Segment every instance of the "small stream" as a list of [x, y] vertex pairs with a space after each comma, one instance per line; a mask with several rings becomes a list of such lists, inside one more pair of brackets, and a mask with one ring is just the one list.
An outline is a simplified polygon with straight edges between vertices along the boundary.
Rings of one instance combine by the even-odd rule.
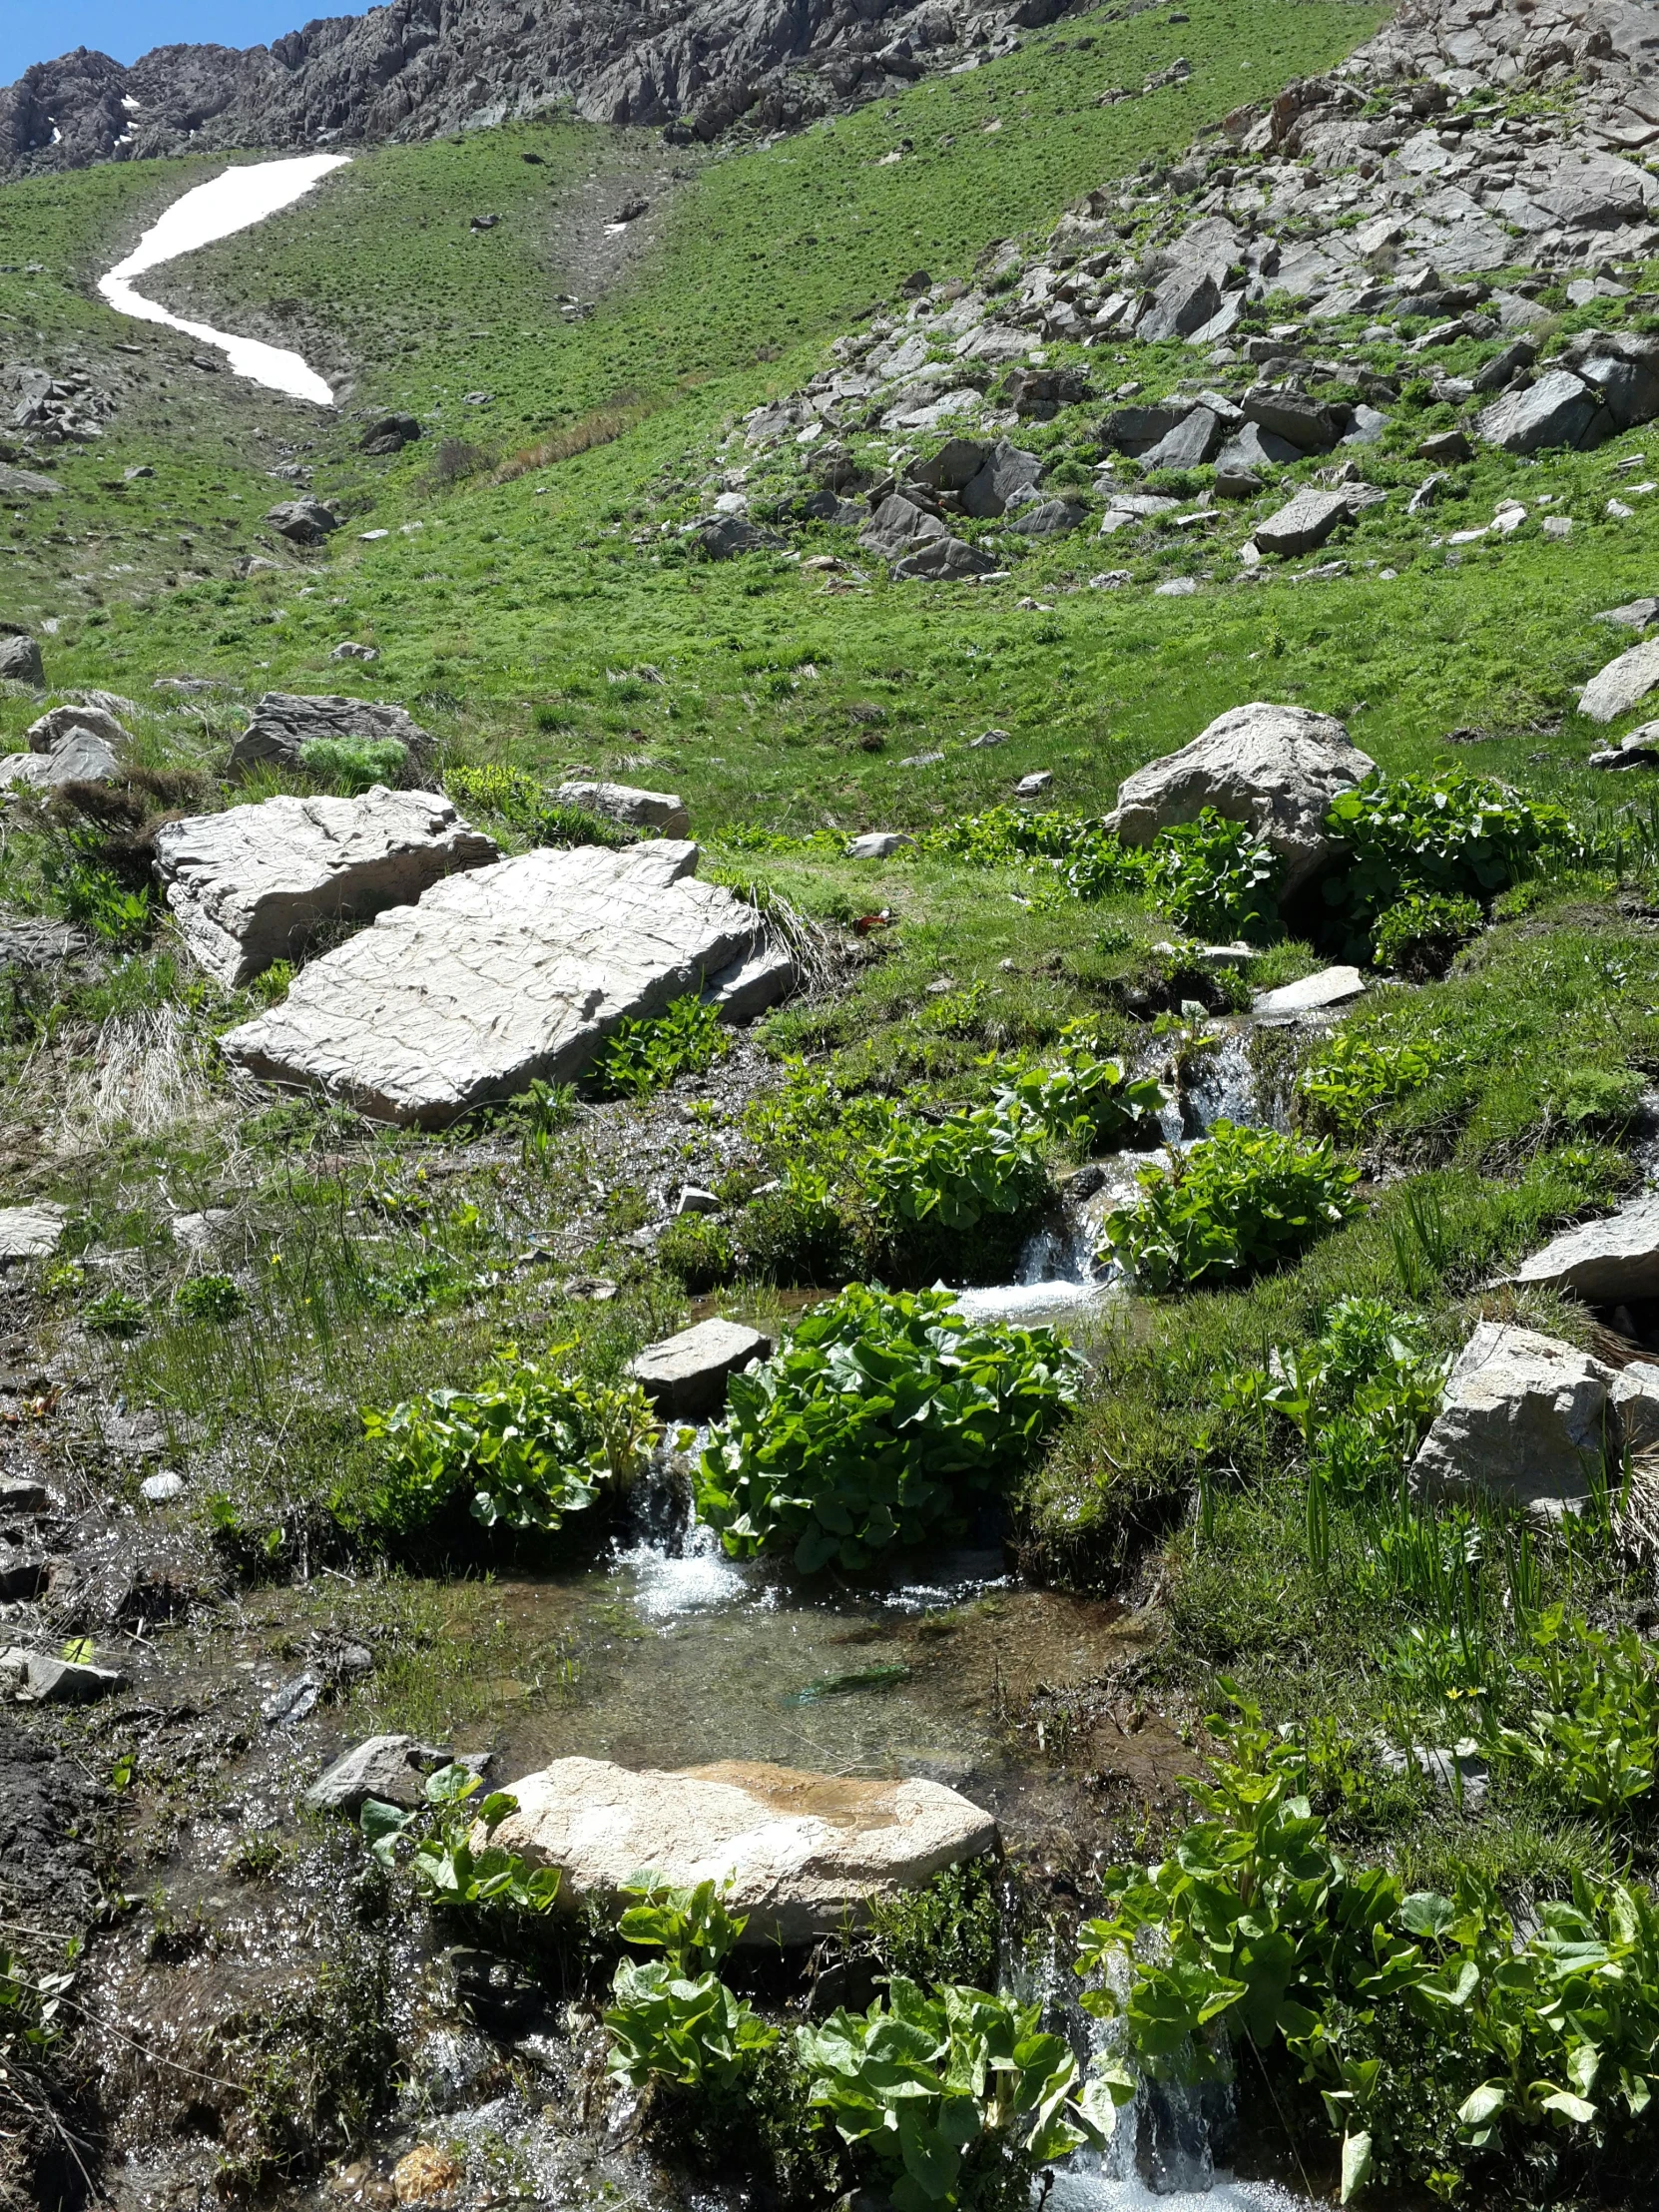
[[317, 155], [233, 167], [217, 178], [182, 195], [143, 236], [134, 252], [99, 280], [98, 289], [108, 304], [121, 314], [170, 327], [225, 353], [232, 372], [272, 389], [324, 407], [334, 403], [331, 387], [298, 353], [179, 317], [135, 289], [133, 280], [151, 270], [253, 226], [300, 199], [330, 172], [349, 163], [346, 155]]

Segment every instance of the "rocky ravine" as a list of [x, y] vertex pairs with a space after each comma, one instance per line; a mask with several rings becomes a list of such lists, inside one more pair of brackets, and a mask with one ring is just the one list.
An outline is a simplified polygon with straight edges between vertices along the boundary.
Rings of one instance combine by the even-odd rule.
[[32, 68], [0, 95], [0, 176], [71, 170], [96, 162], [245, 147], [279, 149], [428, 137], [461, 127], [492, 124], [566, 101], [587, 121], [665, 126], [707, 142], [743, 116], [766, 129], [793, 128], [830, 109], [891, 92], [928, 71], [1008, 48], [1020, 28], [1044, 24], [1064, 11], [1065, 0], [1021, 0], [986, 8], [881, 0], [700, 0], [688, 9], [534, 0], [513, 7], [490, 0], [396, 0], [363, 16], [315, 20], [263, 48], [185, 45], [157, 48], [129, 68], [87, 48]]

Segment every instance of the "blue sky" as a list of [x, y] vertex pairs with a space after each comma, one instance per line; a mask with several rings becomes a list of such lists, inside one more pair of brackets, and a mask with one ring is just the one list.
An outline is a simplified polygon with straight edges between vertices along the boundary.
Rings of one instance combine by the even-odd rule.
[[31, 63], [51, 59], [84, 45], [129, 63], [154, 46], [183, 42], [211, 42], [240, 47], [267, 42], [320, 14], [361, 12], [347, 0], [334, 0], [324, 7], [315, 0], [0, 0], [0, 85], [14, 81]]

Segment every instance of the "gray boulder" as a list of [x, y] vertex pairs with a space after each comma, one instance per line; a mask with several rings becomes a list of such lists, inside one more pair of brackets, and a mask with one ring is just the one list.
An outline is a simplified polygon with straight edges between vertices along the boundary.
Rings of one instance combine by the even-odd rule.
[[962, 510], [971, 517], [985, 519], [1000, 516], [1014, 492], [1036, 484], [1043, 466], [1039, 456], [1002, 439], [997, 441], [982, 467], [961, 489]]
[[44, 684], [44, 669], [40, 646], [32, 636], [15, 634], [0, 637], [0, 678], [39, 687]]
[[341, 526], [338, 518], [312, 494], [306, 493], [292, 500], [278, 503], [267, 512], [265, 519], [277, 533], [293, 543], [307, 546], [321, 543], [327, 535]]
[[1196, 332], [1212, 321], [1221, 310], [1222, 294], [1217, 278], [1206, 269], [1177, 269], [1163, 279], [1135, 325], [1135, 335], [1140, 341], [1151, 343]]
[[1588, 719], [1603, 724], [1616, 720], [1659, 687], [1659, 638], [1651, 638], [1628, 649], [1601, 669], [1580, 694], [1577, 710]]
[[1203, 465], [1211, 459], [1224, 439], [1223, 421], [1209, 407], [1199, 405], [1194, 407], [1144, 455], [1148, 467], [1190, 468]]
[[1659, 415], [1659, 338], [1635, 331], [1616, 332], [1594, 331], [1577, 334], [1563, 350], [1562, 359], [1601, 399], [1617, 432], [1639, 425]]
[[595, 847], [543, 848], [446, 878], [302, 968], [281, 1004], [220, 1039], [231, 1061], [268, 1080], [315, 1087], [382, 1119], [426, 1127], [444, 1126], [477, 1105], [518, 1094], [534, 1079], [569, 1080], [586, 1067], [620, 1020], [658, 1013], [676, 998], [698, 992], [731, 1019], [744, 1018], [787, 993], [794, 973], [787, 952], [771, 944], [761, 915], [727, 889], [696, 880], [697, 846], [659, 837], [617, 851]]
[[913, 551], [894, 563], [891, 572], [895, 580], [955, 581], [992, 573], [997, 565], [991, 556], [963, 540], [941, 534], [919, 542]]
[[1280, 438], [1301, 453], [1329, 451], [1338, 443], [1342, 428], [1333, 411], [1323, 403], [1297, 393], [1253, 390], [1245, 395], [1241, 406], [1247, 422], [1255, 425], [1265, 434]]
[[122, 778], [121, 762], [105, 741], [90, 731], [72, 727], [50, 753], [31, 752], [0, 759], [0, 787], [52, 790], [73, 782], [114, 783]]
[[647, 1348], [631, 1363], [630, 1371], [662, 1414], [696, 1421], [716, 1416], [724, 1406], [728, 1380], [754, 1360], [766, 1361], [773, 1352], [773, 1341], [751, 1327], [716, 1317]]
[[300, 952], [309, 933], [321, 920], [365, 920], [389, 906], [411, 903], [443, 876], [499, 858], [496, 842], [464, 822], [446, 797], [376, 788], [356, 799], [276, 797], [261, 804], [166, 823], [156, 833], [157, 873], [190, 951], [200, 964], [228, 987], [240, 987], [272, 962]]
[[1610, 420], [1597, 394], [1579, 376], [1564, 368], [1551, 369], [1524, 390], [1507, 392], [1479, 415], [1477, 427], [1481, 439], [1516, 456], [1549, 447], [1596, 444], [1610, 430]]
[[607, 782], [572, 782], [560, 786], [554, 794], [557, 802], [616, 822], [624, 826], [646, 830], [663, 836], [683, 837], [689, 833], [689, 813], [682, 799], [675, 795], [650, 791]]
[[27, 747], [32, 752], [45, 756], [53, 754], [72, 733], [78, 730], [92, 734], [114, 751], [132, 743], [131, 735], [109, 709], [93, 704], [72, 704], [51, 709], [30, 725], [26, 733]]
[[1297, 891], [1338, 849], [1323, 826], [1333, 800], [1375, 771], [1376, 763], [1352, 744], [1341, 721], [1299, 708], [1258, 701], [1223, 714], [1185, 748], [1145, 767], [1120, 785], [1117, 806], [1106, 822], [1127, 845], [1148, 845], [1164, 828], [1194, 820], [1207, 807], [1254, 826], [1285, 865], [1282, 897]]
[[1537, 358], [1538, 346], [1534, 339], [1522, 336], [1513, 340], [1476, 372], [1472, 380], [1476, 390], [1485, 393], [1495, 393], [1505, 390], [1522, 371], [1531, 367]]
[[991, 459], [992, 447], [985, 442], [961, 437], [950, 438], [928, 461], [916, 465], [910, 472], [912, 480], [934, 491], [961, 491]]
[[1437, 1415], [1411, 1466], [1410, 1488], [1420, 1498], [1488, 1496], [1552, 1520], [1584, 1509], [1609, 1468], [1617, 1466], [1622, 1445], [1622, 1422], [1611, 1392], [1613, 1374], [1598, 1360], [1562, 1342], [1516, 1326], [1487, 1322], [1478, 1325], [1449, 1373]]
[[369, 1798], [410, 1810], [423, 1803], [426, 1776], [451, 1763], [454, 1755], [446, 1749], [424, 1744], [407, 1735], [393, 1734], [370, 1738], [339, 1756], [304, 1794], [303, 1805], [313, 1812], [343, 1812], [355, 1817]]
[[1598, 613], [1592, 618], [1598, 622], [1639, 632], [1646, 630], [1659, 620], [1659, 598], [1644, 597]]
[[1367, 978], [1356, 965], [1334, 965], [1290, 984], [1263, 993], [1256, 999], [1253, 1010], [1259, 1020], [1275, 1023], [1321, 1013], [1356, 998], [1368, 988]]
[[913, 844], [915, 839], [906, 833], [870, 831], [850, 838], [846, 847], [846, 857], [856, 859], [885, 859]]
[[1100, 424], [1097, 433], [1103, 448], [1142, 457], [1155, 448], [1185, 420], [1190, 408], [1180, 403], [1146, 403], [1120, 407], [1110, 412]]
[[417, 760], [429, 751], [429, 735], [400, 707], [334, 695], [288, 695], [273, 693], [262, 696], [246, 729], [233, 744], [228, 769], [233, 778], [255, 767], [269, 765], [290, 770], [300, 767], [302, 746], [314, 739], [349, 738], [398, 741]]
[[1249, 471], [1292, 463], [1304, 458], [1301, 449], [1285, 439], [1253, 422], [1247, 422], [1223, 447], [1216, 457], [1217, 470]]
[[88, 1703], [125, 1689], [128, 1678], [119, 1670], [14, 1648], [0, 1655], [0, 1692], [22, 1703]]
[[1089, 518], [1089, 508], [1079, 499], [1055, 497], [1023, 506], [1009, 521], [1008, 527], [1019, 534], [1032, 537], [1051, 537], [1067, 534], [1077, 529]]
[[32, 1206], [0, 1208], [0, 1267], [16, 1262], [50, 1257], [57, 1249], [62, 1237], [65, 1219], [64, 1209], [47, 1203]]
[[1520, 1264], [1513, 1281], [1568, 1293], [1592, 1305], [1605, 1306], [1659, 1297], [1659, 1196], [1637, 1199], [1612, 1214], [1566, 1231]]
[[1633, 1362], [1622, 1370], [1615, 1372], [1610, 1393], [1620, 1415], [1622, 1448], [1628, 1455], [1651, 1454], [1659, 1449], [1659, 1367], [1649, 1362]]
[[788, 541], [777, 533], [752, 523], [745, 516], [729, 514], [712, 518], [698, 529], [698, 541], [706, 557], [712, 560], [725, 560], [751, 552], [784, 549]]
[[949, 535], [947, 527], [938, 514], [894, 490], [882, 499], [859, 535], [858, 546], [882, 558], [895, 559], [920, 540]]
[[1353, 522], [1353, 503], [1345, 491], [1320, 489], [1310, 486], [1299, 491], [1284, 508], [1257, 526], [1253, 536], [1261, 551], [1289, 558], [1321, 547], [1340, 526]]
[[359, 450], [368, 455], [380, 456], [398, 453], [407, 444], [418, 441], [422, 435], [422, 425], [413, 415], [392, 413], [378, 417], [366, 427], [359, 442]]
[[1627, 733], [1608, 747], [1589, 754], [1586, 765], [1598, 771], [1621, 771], [1659, 767], [1659, 721], [1651, 721]]

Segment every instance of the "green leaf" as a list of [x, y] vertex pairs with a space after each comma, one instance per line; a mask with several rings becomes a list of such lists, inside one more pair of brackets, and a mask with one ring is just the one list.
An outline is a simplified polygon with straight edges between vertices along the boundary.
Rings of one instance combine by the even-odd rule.
[[1345, 2137], [1342, 2148], [1342, 2167], [1340, 2202], [1347, 2205], [1366, 2184], [1373, 2170], [1373, 2141], [1369, 2132], [1362, 2132]]

